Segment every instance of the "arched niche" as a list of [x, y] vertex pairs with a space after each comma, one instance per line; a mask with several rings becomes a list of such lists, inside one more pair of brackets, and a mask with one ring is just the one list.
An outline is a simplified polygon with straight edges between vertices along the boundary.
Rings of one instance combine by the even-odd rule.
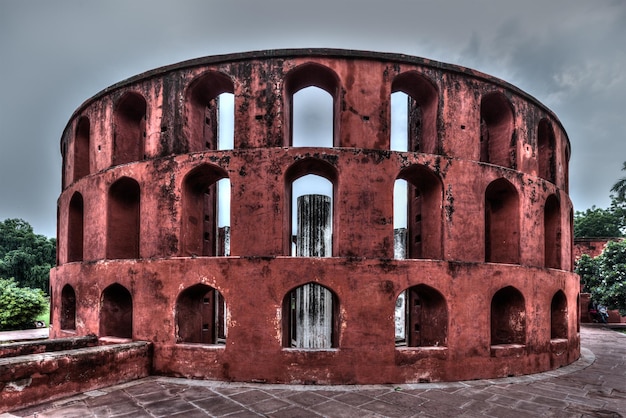
[[518, 264], [520, 259], [519, 238], [520, 233], [519, 224], [519, 199], [517, 191], [513, 185], [505, 179], [500, 178], [490, 183], [485, 192], [485, 262]]
[[550, 308], [551, 318], [550, 326], [551, 332], [551, 339], [568, 339], [568, 318], [567, 299], [563, 291], [559, 290], [554, 295], [552, 299]]
[[76, 329], [76, 295], [74, 290], [72, 286], [67, 284], [62, 288], [61, 297], [61, 309], [60, 326], [62, 330], [66, 330], [73, 331]]
[[[443, 247], [442, 240], [442, 230], [443, 214], [442, 210], [443, 188], [440, 178], [429, 169], [420, 165], [414, 165], [403, 170], [399, 173], [395, 187], [406, 186], [406, 196], [397, 195], [398, 199], [394, 199], [394, 212], [401, 216], [406, 213], [406, 234], [405, 251], [406, 258], [441, 259]], [[398, 206], [407, 209], [404, 214], [401, 209], [396, 212]], [[400, 181], [406, 181], [406, 185], [399, 184]]]
[[144, 157], [144, 153], [146, 134], [146, 118], [147, 106], [146, 101], [141, 94], [133, 92], [127, 92], [117, 102], [114, 108], [113, 121], [114, 119], [113, 155], [112, 157], [113, 165], [119, 165], [142, 160]]
[[82, 195], [78, 192], [74, 192], [70, 201], [68, 211], [68, 222], [67, 226], [68, 230], [67, 240], [68, 258], [68, 262], [83, 261], [84, 233], [84, 204]]
[[[221, 138], [220, 131], [220, 112], [225, 112], [228, 108], [229, 118], [234, 119], [234, 107], [229, 106], [233, 99], [234, 85], [229, 76], [216, 71], [210, 71], [194, 79], [190, 84], [186, 92], [185, 109], [186, 114], [184, 131], [188, 141], [188, 152], [197, 152], [205, 150], [215, 150], [229, 147], [224, 147], [225, 138]], [[229, 103], [228, 107], [222, 106], [225, 101]]]
[[519, 344], [524, 345], [526, 342], [526, 316], [525, 301], [523, 295], [515, 288], [511, 286], [507, 286], [497, 291], [492, 298], [491, 303], [491, 345], [514, 344]]
[[110, 186], [107, 198], [107, 231], [106, 258], [111, 259], [120, 259], [139, 258], [140, 230], [140, 187], [136, 180], [126, 177], [122, 177]]
[[133, 306], [132, 297], [129, 291], [123, 286], [115, 282], [102, 291], [100, 311], [100, 336], [104, 337], [109, 336], [123, 338], [132, 338], [133, 328]]
[[511, 103], [502, 93], [488, 93], [482, 98], [480, 106], [480, 161], [509, 168], [515, 168], [516, 147], [513, 141], [513, 109]]
[[[228, 175], [222, 168], [204, 163], [190, 171], [185, 177], [183, 181], [182, 214], [182, 235], [181, 256], [221, 256], [226, 255], [226, 239], [221, 239], [219, 219], [220, 203], [224, 204], [225, 198], [226, 191], [230, 191]], [[228, 187], [224, 193], [220, 193], [220, 187]]]
[[90, 123], [89, 118], [82, 116], [77, 121], [74, 139], [74, 167], [73, 180], [74, 182], [90, 174]]
[[225, 344], [227, 331], [226, 321], [227, 315], [226, 303], [222, 295], [218, 290], [203, 284], [196, 284], [182, 291], [178, 297], [176, 303], [176, 320], [177, 342], [190, 343], [213, 344]]
[[537, 129], [537, 149], [538, 171], [538, 176], [552, 183], [556, 183], [556, 143], [554, 131], [552, 125], [546, 118], [540, 120]]
[[445, 298], [439, 291], [427, 285], [422, 284], [408, 288], [402, 292], [396, 300], [395, 319], [395, 334], [396, 346], [423, 347], [442, 347], [447, 345], [448, 323], [448, 311]]
[[562, 243], [561, 222], [561, 210], [559, 200], [555, 194], [550, 194], [546, 200], [544, 208], [544, 253], [545, 267], [559, 269], [561, 268]]

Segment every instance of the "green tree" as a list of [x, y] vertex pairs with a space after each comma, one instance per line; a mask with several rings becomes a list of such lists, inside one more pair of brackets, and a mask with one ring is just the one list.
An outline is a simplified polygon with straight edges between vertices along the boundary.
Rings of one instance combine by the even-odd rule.
[[[617, 193], [614, 195], [614, 199], [619, 202], [626, 202], [626, 176], [616, 181], [616, 183], [612, 186], [611, 191]], [[626, 162], [623, 162], [623, 166], [621, 170], [626, 172]]]
[[56, 253], [56, 240], [48, 238], [42, 235], [38, 235], [33, 232], [32, 226], [22, 219], [7, 219], [0, 223], [0, 277], [13, 277], [19, 286], [37, 288], [47, 291], [49, 279], [49, 270], [55, 265]]
[[598, 257], [598, 273], [600, 281], [593, 294], [597, 295], [597, 301], [611, 309], [619, 309], [621, 315], [626, 315], [626, 241], [613, 241], [606, 244], [604, 251]]
[[587, 254], [583, 254], [576, 262], [575, 271], [581, 277], [581, 291], [583, 292], [592, 293], [592, 290], [598, 287], [600, 283], [598, 268], [598, 263], [595, 257], [593, 258]]
[[577, 262], [575, 271], [581, 276], [581, 283], [586, 291], [591, 292], [591, 298], [596, 302], [606, 306], [610, 309], [619, 309], [621, 315], [626, 315], [626, 240], [608, 242], [603, 251], [598, 257], [592, 258], [587, 255], [582, 256]]
[[32, 328], [35, 320], [37, 316], [44, 312], [47, 302], [41, 289], [34, 289], [19, 287], [14, 279], [0, 279], [0, 331], [20, 329]]
[[617, 237], [623, 237], [624, 218], [623, 211], [616, 204], [612, 204], [611, 208], [605, 209], [593, 207], [583, 212], [576, 211], [574, 218], [574, 237], [579, 238]]

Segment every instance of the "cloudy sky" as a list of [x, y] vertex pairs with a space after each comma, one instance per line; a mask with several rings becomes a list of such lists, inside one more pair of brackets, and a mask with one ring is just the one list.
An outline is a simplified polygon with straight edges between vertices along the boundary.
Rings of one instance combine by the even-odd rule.
[[508, 81], [537, 98], [555, 112], [567, 130], [572, 146], [570, 193], [576, 210], [608, 206], [611, 185], [626, 173], [621, 171], [626, 155], [626, 2], [621, 0], [530, 0], [520, 1], [490, 0], [377, 0], [318, 0], [314, 1], [284, 0], [116, 0], [98, 1], [76, 0], [0, 0], [0, 219], [19, 217], [31, 223], [37, 233], [53, 237], [56, 232], [56, 201], [60, 191], [61, 167], [59, 140], [69, 117], [80, 104], [107, 86], [150, 69], [202, 56], [263, 49], [314, 47], [344, 48], [409, 54], [473, 68]]

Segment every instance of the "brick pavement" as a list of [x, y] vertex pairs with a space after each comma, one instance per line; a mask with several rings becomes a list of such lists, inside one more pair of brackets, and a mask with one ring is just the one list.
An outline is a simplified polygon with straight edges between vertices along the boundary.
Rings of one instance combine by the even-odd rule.
[[582, 324], [581, 328], [582, 358], [571, 365], [552, 372], [512, 378], [436, 384], [355, 386], [306, 386], [247, 384], [189, 380], [154, 376], [129, 383], [89, 392], [69, 398], [10, 413], [0, 414], [0, 418], [25, 417], [203, 417], [211, 416], [244, 417], [445, 417], [626, 417], [626, 335], [603, 327]]

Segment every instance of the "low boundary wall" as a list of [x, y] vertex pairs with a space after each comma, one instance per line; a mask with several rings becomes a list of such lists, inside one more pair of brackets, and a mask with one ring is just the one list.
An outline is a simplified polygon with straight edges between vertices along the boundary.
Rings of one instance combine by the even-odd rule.
[[151, 371], [152, 345], [148, 342], [139, 341], [121, 344], [98, 346], [59, 351], [0, 358], [0, 413], [15, 410], [79, 393], [149, 376]]

